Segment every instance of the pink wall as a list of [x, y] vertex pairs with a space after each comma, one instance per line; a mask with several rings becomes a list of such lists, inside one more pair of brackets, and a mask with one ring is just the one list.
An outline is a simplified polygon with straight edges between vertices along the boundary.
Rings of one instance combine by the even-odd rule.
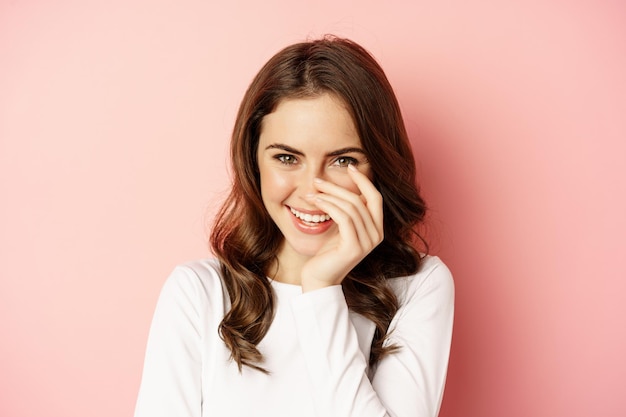
[[381, 61], [398, 93], [414, 143], [426, 196], [430, 203], [433, 246], [454, 271], [457, 288], [457, 312], [449, 378], [441, 417], [626, 416], [626, 329], [626, 264], [624, 260], [626, 197], [626, 5], [616, 1], [417, 1], [380, 6], [381, 1], [231, 2], [144, 0], [62, 1], [0, 1], [0, 351], [0, 416], [122, 416], [132, 414], [150, 318], [160, 286], [175, 264], [207, 255], [204, 226], [227, 187], [226, 148], [236, 108], [250, 78], [267, 58], [287, 43], [330, 32], [350, 37], [367, 46]]

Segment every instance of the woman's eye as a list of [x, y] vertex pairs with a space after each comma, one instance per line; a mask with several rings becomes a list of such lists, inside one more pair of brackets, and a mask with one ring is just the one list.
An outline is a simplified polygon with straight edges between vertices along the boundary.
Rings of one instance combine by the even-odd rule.
[[347, 157], [343, 156], [344, 157], [339, 157], [335, 160], [334, 165], [336, 165], [340, 167], [346, 167], [350, 165], [354, 165], [354, 166], [358, 165], [358, 163], [357, 159], [351, 157]]
[[286, 154], [280, 154], [275, 156], [275, 158], [283, 164], [286, 165], [292, 165], [296, 163], [297, 161], [296, 157], [292, 155]]

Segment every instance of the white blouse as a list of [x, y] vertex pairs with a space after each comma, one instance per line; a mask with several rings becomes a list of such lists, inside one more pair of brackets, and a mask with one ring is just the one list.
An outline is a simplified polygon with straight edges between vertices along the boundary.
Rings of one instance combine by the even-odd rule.
[[303, 294], [299, 286], [272, 281], [276, 298], [275, 317], [267, 334], [257, 347], [266, 359], [262, 366], [269, 371], [269, 376], [244, 366], [242, 374], [230, 358], [230, 352], [218, 335], [218, 326], [229, 307], [229, 299], [221, 278], [217, 260], [203, 260], [177, 267], [163, 286], [150, 331], [141, 385], [134, 417], [242, 417], [261, 416], [284, 417], [384, 417], [436, 417], [440, 407], [445, 383], [453, 323], [454, 287], [451, 273], [438, 257], [427, 256], [416, 275], [388, 280], [401, 305], [390, 325], [388, 342], [402, 347], [399, 351], [386, 356], [372, 370], [367, 365], [374, 331], [374, 323], [348, 309], [341, 286], [333, 286]]

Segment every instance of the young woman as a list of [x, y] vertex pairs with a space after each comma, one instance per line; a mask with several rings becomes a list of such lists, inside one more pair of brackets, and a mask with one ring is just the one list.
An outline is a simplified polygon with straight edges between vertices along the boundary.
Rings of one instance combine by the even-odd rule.
[[176, 268], [162, 289], [150, 333], [135, 417], [245, 416], [300, 417], [437, 416], [442, 399], [452, 332], [454, 288], [450, 272], [437, 257], [428, 256], [416, 229], [424, 218], [425, 205], [416, 188], [414, 161], [396, 97], [381, 68], [363, 48], [348, 40], [330, 37], [289, 46], [271, 58], [252, 81], [239, 109], [231, 144], [233, 188], [216, 220], [210, 239], [216, 258], [192, 263]]

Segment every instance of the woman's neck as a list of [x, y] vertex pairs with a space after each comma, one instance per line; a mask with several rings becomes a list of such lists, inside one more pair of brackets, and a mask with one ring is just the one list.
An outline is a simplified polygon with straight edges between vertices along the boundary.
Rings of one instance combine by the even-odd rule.
[[284, 241], [277, 253], [276, 259], [272, 264], [269, 270], [268, 276], [275, 281], [296, 285], [301, 285], [301, 273], [303, 265], [310, 258], [296, 252], [287, 244]]

